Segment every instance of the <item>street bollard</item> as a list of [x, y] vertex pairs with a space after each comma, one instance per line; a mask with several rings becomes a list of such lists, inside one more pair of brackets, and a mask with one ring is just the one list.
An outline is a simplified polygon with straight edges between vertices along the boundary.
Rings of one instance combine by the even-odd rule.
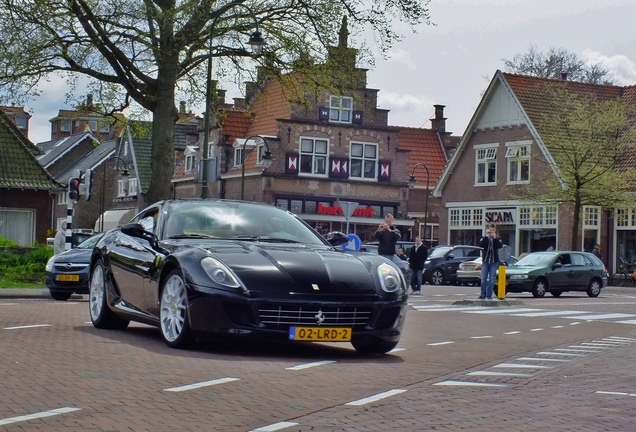
[[502, 264], [498, 266], [498, 282], [497, 295], [498, 299], [502, 300], [505, 299], [506, 293], [506, 266]]

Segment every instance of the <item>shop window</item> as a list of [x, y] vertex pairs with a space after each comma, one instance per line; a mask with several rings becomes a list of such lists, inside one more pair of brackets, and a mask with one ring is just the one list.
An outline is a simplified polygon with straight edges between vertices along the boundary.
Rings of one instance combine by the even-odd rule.
[[475, 146], [476, 153], [475, 162], [476, 163], [475, 170], [475, 185], [495, 185], [497, 177], [497, 165], [496, 161], [497, 153], [497, 147], [490, 146], [488, 147], [483, 147]]
[[348, 97], [330, 96], [329, 117], [329, 121], [336, 122], [351, 123], [352, 103], [352, 97]]
[[529, 182], [530, 168], [530, 143], [506, 143], [507, 148], [506, 155], [508, 170], [508, 174], [507, 183], [525, 183]]
[[277, 199], [276, 202], [276, 206], [285, 210], [288, 210], [288, 200], [286, 199]]
[[301, 138], [300, 149], [300, 173], [318, 175], [326, 175], [326, 167], [328, 148], [328, 141], [323, 139], [305, 138]]
[[378, 155], [377, 144], [351, 143], [350, 154], [350, 178], [367, 179], [376, 179], [376, 175], [378, 162]]

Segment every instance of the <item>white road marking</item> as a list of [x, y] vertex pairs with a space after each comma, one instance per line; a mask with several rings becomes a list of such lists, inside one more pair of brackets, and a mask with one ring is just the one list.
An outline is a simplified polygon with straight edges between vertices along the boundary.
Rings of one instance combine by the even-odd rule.
[[0, 306], [12, 306], [18, 304], [16, 303], [0, 303]]
[[508, 387], [510, 384], [487, 383], [479, 382], [469, 382], [463, 381], [449, 380], [445, 381], [433, 384], [433, 385], [446, 386], [465, 386], [486, 387]]
[[298, 423], [292, 422], [279, 422], [270, 425], [251, 430], [251, 431], [248, 432], [271, 432], [281, 430], [289, 427], [298, 425]]
[[164, 389], [163, 391], [174, 392], [178, 392], [190, 390], [208, 386], [210, 386], [239, 380], [239, 378], [233, 378], [227, 377], [229, 378], [224, 378], [220, 379], [203, 382], [183, 386]]
[[542, 351], [543, 352], [538, 352], [535, 354], [544, 355], [563, 356], [587, 356], [587, 354], [578, 354], [562, 352], [558, 352]]
[[564, 316], [564, 318], [571, 318], [591, 320], [599, 320], [610, 319], [621, 318], [634, 317], [634, 315], [619, 313], [612, 313], [608, 314], [585, 315], [575, 317], [569, 316]]
[[529, 364], [506, 363], [505, 363], [502, 363], [492, 366], [494, 368], [517, 368], [538, 369], [550, 369], [553, 367], [548, 366]]
[[486, 339], [491, 338], [494, 336], [485, 335], [483, 336], [475, 336], [469, 337], [472, 339]]
[[503, 333], [506, 335], [510, 335], [517, 334], [521, 333], [521, 331], [512, 331], [508, 332]]
[[607, 339], [614, 340], [627, 341], [632, 342], [636, 342], [636, 338], [622, 337], [615, 336], [611, 336]]
[[384, 392], [365, 398], [350, 402], [349, 402], [344, 405], [351, 406], [359, 406], [378, 401], [388, 397], [408, 391], [404, 389], [395, 389]]
[[572, 360], [568, 359], [557, 359], [549, 358], [529, 357], [519, 357], [521, 358], [517, 358], [517, 360], [524, 361], [537, 361], [556, 362], [568, 362]]
[[590, 312], [578, 311], [537, 311], [539, 312], [521, 313], [514, 313], [510, 316], [533, 317], [551, 316], [581, 314], [588, 313]]
[[597, 350], [602, 350], [611, 349], [610, 347], [606, 346], [599, 346], [589, 345], [585, 343], [581, 344], [583, 345], [571, 345], [567, 347], [570, 348], [579, 348]]
[[510, 309], [504, 308], [494, 308], [496, 309], [477, 310], [471, 311], [467, 311], [467, 313], [486, 314], [508, 314], [524, 312], [529, 311], [536, 311], [536, 309], [524, 308], [514, 308]]
[[452, 344], [455, 342], [451, 341], [441, 341], [443, 342], [430, 343], [426, 345], [431, 346], [439, 346], [443, 345]]
[[544, 329], [542, 328], [536, 328], [528, 330], [531, 332], [541, 331]]
[[58, 415], [76, 411], [81, 410], [80, 408], [66, 407], [56, 409], [22, 416], [13, 417], [4, 419], [0, 419], [0, 426], [19, 422], [26, 421]]
[[530, 377], [534, 376], [532, 374], [512, 373], [505, 372], [485, 371], [474, 371], [476, 372], [471, 372], [466, 374], [466, 375], [473, 376], [490, 376], [511, 377]]
[[320, 362], [315, 362], [304, 364], [286, 368], [286, 370], [301, 370], [313, 367], [324, 365], [326, 364], [335, 363], [335, 361], [318, 361]]
[[594, 393], [599, 394], [615, 395], [626, 396], [636, 396], [636, 394], [634, 393], [619, 392], [603, 391], [597, 391]]
[[395, 348], [388, 352], [393, 353], [398, 352], [406, 350], [405, 348]]
[[38, 324], [36, 325], [27, 325], [23, 326], [5, 327], [4, 330], [24, 329], [42, 327], [49, 327], [52, 325], [50, 324]]
[[561, 348], [555, 348], [554, 351], [573, 352], [592, 353], [596, 353], [599, 351], [595, 351], [592, 349], [581, 349]]

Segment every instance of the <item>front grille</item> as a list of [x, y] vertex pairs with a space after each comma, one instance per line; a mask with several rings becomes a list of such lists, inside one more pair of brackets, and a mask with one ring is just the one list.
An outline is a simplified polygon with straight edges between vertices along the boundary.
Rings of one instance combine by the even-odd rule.
[[271, 328], [287, 327], [291, 325], [308, 326], [313, 326], [317, 325], [326, 326], [336, 326], [363, 327], [367, 325], [372, 315], [372, 308], [346, 307], [327, 307], [280, 305], [278, 306], [266, 306], [259, 308], [259, 318], [264, 325]]

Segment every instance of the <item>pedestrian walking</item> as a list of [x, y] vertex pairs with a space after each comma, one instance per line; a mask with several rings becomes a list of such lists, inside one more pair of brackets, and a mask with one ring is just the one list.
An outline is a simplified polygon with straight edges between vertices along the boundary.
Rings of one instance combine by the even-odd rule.
[[409, 267], [411, 270], [411, 278], [410, 282], [413, 295], [421, 295], [422, 275], [424, 264], [428, 256], [428, 251], [425, 245], [423, 244], [420, 236], [416, 236], [415, 241], [415, 245], [410, 248], [409, 255]]
[[65, 251], [66, 245], [66, 240], [65, 229], [60, 225], [57, 230], [54, 240], [54, 254], [56, 255], [61, 253]]

